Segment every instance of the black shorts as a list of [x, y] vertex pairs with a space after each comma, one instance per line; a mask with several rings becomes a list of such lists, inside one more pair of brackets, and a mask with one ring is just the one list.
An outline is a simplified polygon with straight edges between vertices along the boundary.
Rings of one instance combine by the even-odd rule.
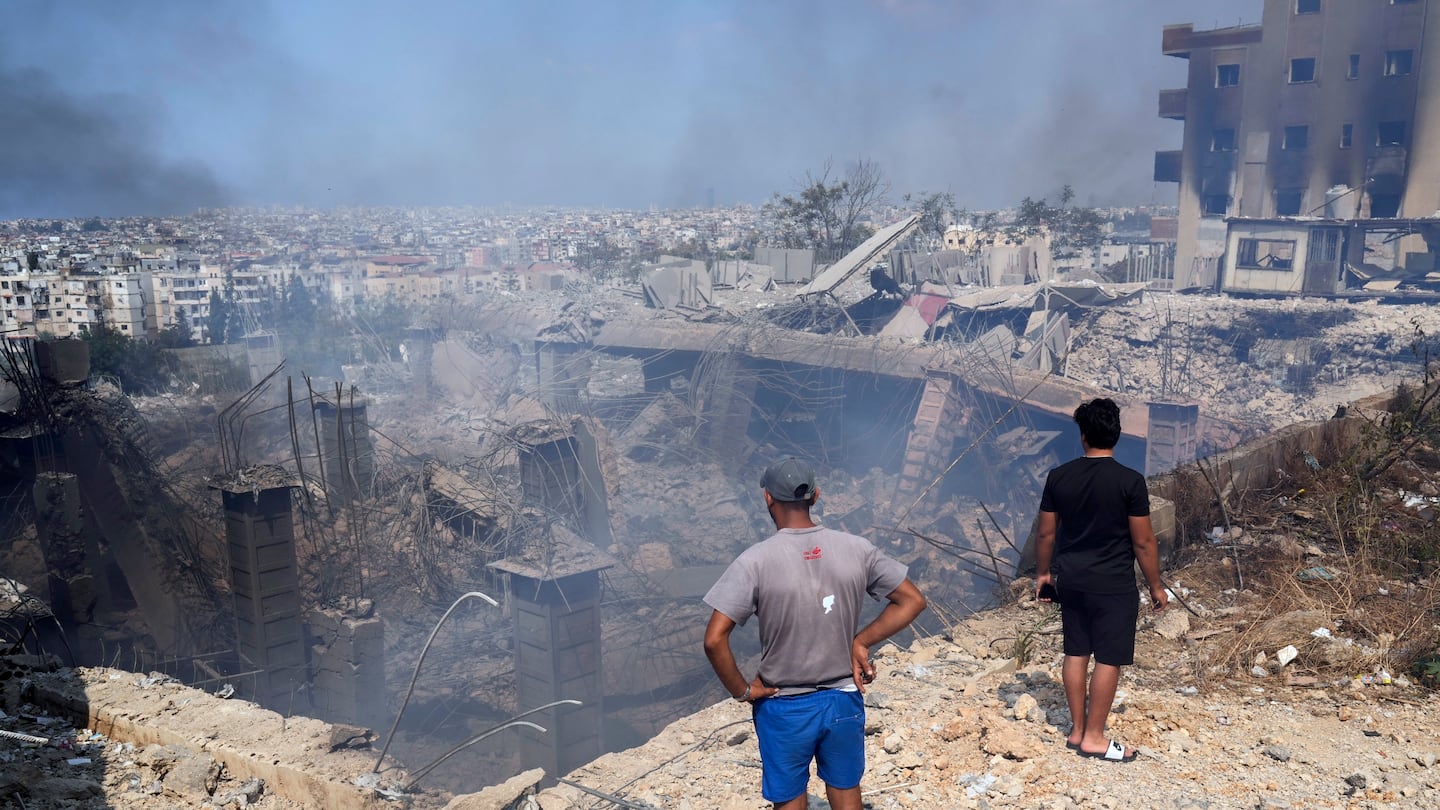
[[1066, 656], [1094, 656], [1097, 663], [1116, 666], [1133, 665], [1136, 628], [1139, 611], [1139, 593], [1135, 590], [1125, 593], [1094, 593], [1065, 589], [1062, 584], [1059, 589], [1063, 632], [1063, 651]]

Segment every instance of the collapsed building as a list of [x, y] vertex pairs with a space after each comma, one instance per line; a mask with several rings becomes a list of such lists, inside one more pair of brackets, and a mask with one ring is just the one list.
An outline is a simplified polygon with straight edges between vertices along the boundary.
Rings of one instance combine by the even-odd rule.
[[[132, 400], [110, 386], [89, 384], [79, 341], [7, 342], [7, 377], [20, 388], [4, 424], [7, 538], [0, 565], [33, 596], [6, 615], [20, 643], [76, 664], [115, 663], [253, 701], [271, 710], [370, 729], [377, 743], [437, 788], [465, 792], [536, 766], [555, 779], [605, 751], [628, 747], [721, 696], [699, 647], [707, 610], [699, 599], [740, 548], [769, 534], [754, 475], [778, 454], [805, 455], [822, 470], [822, 520], [874, 539], [909, 566], [941, 622], [987, 605], [1021, 562], [1045, 472], [1079, 450], [1069, 415], [1087, 397], [1114, 396], [1123, 406], [1122, 460], [1153, 475], [1297, 417], [1287, 401], [1262, 414], [1253, 403], [1281, 388], [1302, 399], [1340, 378], [1379, 387], [1407, 366], [1396, 316], [1297, 303], [1234, 303], [1212, 296], [1156, 296], [1144, 287], [1076, 281], [979, 286], [971, 264], [915, 261], [910, 217], [884, 229], [839, 262], [794, 280], [806, 257], [780, 253], [764, 266], [664, 262], [643, 276], [640, 291], [594, 285], [488, 302], [406, 331], [403, 361], [345, 367], [346, 380], [316, 380], [285, 369], [282, 335], [247, 342], [251, 389]], [[1157, 525], [1169, 536], [1174, 513], [1156, 501]]]

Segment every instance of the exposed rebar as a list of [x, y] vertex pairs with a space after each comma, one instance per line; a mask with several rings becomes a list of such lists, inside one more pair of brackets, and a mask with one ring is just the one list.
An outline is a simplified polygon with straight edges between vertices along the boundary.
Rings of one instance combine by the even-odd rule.
[[631, 801], [618, 796], [590, 788], [562, 777], [557, 777], [557, 781], [582, 792], [610, 802], [620, 807], [632, 810], [656, 810], [652, 805]]
[[410, 680], [406, 695], [400, 707], [372, 772], [378, 773], [384, 757], [394, 737], [395, 732], [412, 695], [421, 666], [440, 628], [459, 605], [464, 601], [473, 597], [483, 599], [498, 608], [499, 603], [491, 597], [479, 591], [470, 591], [457, 598], [437, 622], [421, 651]]
[[455, 747], [440, 757], [420, 769], [413, 775], [405, 790], [409, 791], [421, 779], [437, 767], [459, 752], [502, 730], [517, 725], [525, 725], [536, 729], [542, 733], [547, 733], [547, 729], [533, 723], [522, 721], [521, 718], [564, 704], [583, 705], [582, 701], [571, 699], [563, 699], [549, 703], [514, 716], [501, 725], [491, 728]]

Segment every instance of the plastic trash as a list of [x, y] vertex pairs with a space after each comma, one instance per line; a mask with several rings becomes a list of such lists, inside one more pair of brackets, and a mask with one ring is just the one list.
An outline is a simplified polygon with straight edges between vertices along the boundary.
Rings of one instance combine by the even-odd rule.
[[966, 794], [968, 798], [977, 798], [987, 793], [997, 780], [997, 776], [987, 773], [985, 774], [968, 774], [960, 777], [959, 783], [966, 786]]
[[1333, 640], [1333, 636], [1331, 630], [1325, 627], [1320, 627], [1310, 632], [1313, 637], [1329, 639]]
[[1298, 656], [1298, 649], [1293, 645], [1288, 645], [1274, 653], [1282, 668], [1286, 666]]

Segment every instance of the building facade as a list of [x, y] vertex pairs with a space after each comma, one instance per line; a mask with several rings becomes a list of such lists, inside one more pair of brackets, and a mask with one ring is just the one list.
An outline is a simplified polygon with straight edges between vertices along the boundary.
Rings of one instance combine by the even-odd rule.
[[1179, 183], [1175, 273], [1177, 286], [1214, 286], [1226, 246], [1226, 218], [1325, 217], [1335, 219], [1430, 217], [1440, 210], [1440, 53], [1428, 60], [1428, 46], [1440, 43], [1440, 6], [1432, 0], [1264, 0], [1262, 24], [1201, 31], [1188, 24], [1164, 28], [1162, 52], [1188, 61], [1187, 87], [1160, 91], [1159, 115], [1184, 122], [1182, 149], [1156, 153], [1155, 181]]

